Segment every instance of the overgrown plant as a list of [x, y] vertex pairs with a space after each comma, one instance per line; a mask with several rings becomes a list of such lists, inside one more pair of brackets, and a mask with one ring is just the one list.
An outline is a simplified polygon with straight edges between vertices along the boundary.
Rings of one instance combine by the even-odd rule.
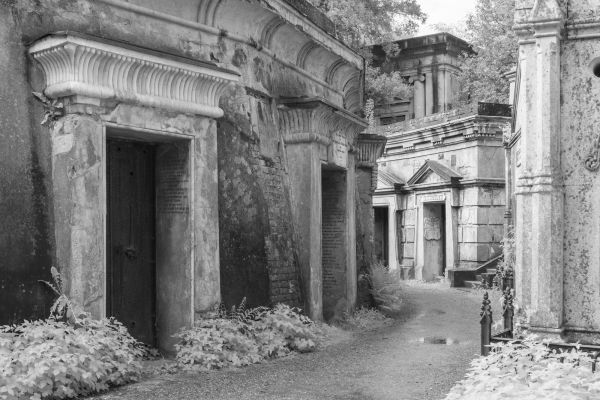
[[507, 230], [503, 239], [501, 245], [503, 255], [496, 267], [496, 275], [494, 278], [494, 286], [498, 288], [502, 288], [502, 282], [507, 278], [513, 276], [516, 257], [516, 252], [514, 232], [513, 230]]
[[370, 291], [379, 309], [385, 312], [397, 312], [400, 310], [402, 302], [401, 293], [402, 292], [401, 288], [399, 275], [389, 270], [388, 267], [380, 263], [374, 263], [369, 268], [368, 278], [371, 289]]
[[57, 297], [50, 309], [50, 315], [56, 319], [68, 321], [72, 323], [76, 323], [76, 315], [75, 306], [66, 294], [62, 277], [56, 268], [52, 265], [51, 272], [52, 281], [47, 281], [41, 280], [39, 281], [51, 289]]
[[534, 337], [528, 337], [521, 343], [494, 344], [490, 356], [477, 358], [473, 361], [465, 379], [457, 384], [447, 396], [445, 400], [494, 400], [507, 399], [532, 400], [536, 399], [555, 400], [571, 399], [579, 400], [600, 398], [600, 373], [593, 373], [591, 367], [592, 359], [587, 353], [576, 350], [568, 352], [559, 352], [551, 349]]
[[229, 366], [238, 367], [260, 362], [265, 359], [281, 357], [293, 351], [302, 352], [315, 351], [318, 339], [318, 329], [314, 323], [296, 309], [280, 303], [271, 309], [264, 307], [245, 309], [245, 300], [240, 306], [228, 312], [220, 311], [215, 318], [204, 318], [196, 321], [192, 328], [183, 330], [176, 335], [181, 341], [176, 345], [178, 363], [185, 369], [217, 369]]
[[120, 385], [137, 380], [141, 372], [140, 359], [148, 356], [147, 347], [133, 338], [122, 324], [112, 318], [108, 319], [94, 320], [89, 314], [75, 311], [78, 307], [70, 300], [64, 291], [63, 280], [55, 267], [51, 268], [52, 282], [45, 282], [56, 294], [57, 298], [51, 308], [51, 316], [46, 320], [26, 321], [21, 324], [8, 326], [0, 326], [0, 400], [26, 399], [60, 399], [78, 397], [105, 390], [112, 386]]
[[352, 329], [365, 330], [372, 330], [381, 328], [389, 325], [392, 323], [392, 319], [386, 316], [377, 309], [362, 307], [351, 313], [345, 313], [342, 325], [344, 327], [348, 327]]

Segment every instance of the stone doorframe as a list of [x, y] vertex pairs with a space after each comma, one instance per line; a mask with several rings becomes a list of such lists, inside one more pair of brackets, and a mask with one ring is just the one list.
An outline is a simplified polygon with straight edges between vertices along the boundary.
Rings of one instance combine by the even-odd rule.
[[415, 243], [416, 250], [415, 255], [415, 279], [419, 280], [422, 279], [422, 273], [424, 265], [424, 205], [431, 204], [443, 204], [445, 211], [445, 224], [444, 228], [445, 240], [445, 258], [446, 262], [445, 271], [455, 268], [457, 262], [458, 246], [457, 235], [458, 237], [458, 217], [457, 213], [458, 199], [458, 191], [451, 189], [441, 191], [422, 193], [415, 193], [416, 211], [416, 220]]
[[356, 253], [356, 213], [355, 194], [356, 186], [355, 145], [358, 135], [367, 125], [364, 120], [336, 106], [321, 98], [293, 98], [279, 100], [280, 127], [284, 133], [285, 152], [288, 162], [292, 192], [294, 225], [298, 236], [299, 248], [299, 256], [303, 293], [308, 314], [314, 320], [323, 320], [322, 209], [322, 192], [321, 177], [323, 165], [346, 171], [346, 266], [345, 299], [340, 299], [340, 307], [349, 313], [355, 307], [357, 294]]
[[216, 66], [172, 55], [151, 53], [146, 50], [89, 36], [59, 33], [39, 40], [29, 49], [29, 53], [40, 65], [45, 77], [44, 95], [52, 99], [60, 99], [64, 105], [64, 115], [52, 124], [52, 181], [56, 251], [56, 262], [64, 277], [68, 293], [74, 301], [97, 318], [106, 316], [106, 142], [109, 137], [156, 143], [159, 154], [157, 158], [157, 185], [161, 185], [161, 180], [171, 180], [164, 189], [172, 191], [166, 194], [157, 187], [157, 308], [157, 327], [159, 348], [172, 351], [172, 334], [184, 326], [189, 326], [197, 314], [208, 310], [220, 301], [218, 222], [216, 124], [214, 119], [224, 115], [218, 104], [220, 96], [240, 75]]
[[399, 257], [397, 223], [397, 213], [400, 209], [397, 199], [399, 195], [393, 194], [387, 195], [379, 195], [373, 197], [373, 207], [386, 207], [388, 210], [388, 263], [390, 271], [400, 271]]

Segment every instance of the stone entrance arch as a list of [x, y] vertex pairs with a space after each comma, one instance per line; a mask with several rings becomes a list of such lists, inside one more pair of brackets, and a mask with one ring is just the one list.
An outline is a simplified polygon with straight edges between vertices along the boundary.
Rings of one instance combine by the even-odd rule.
[[[107, 247], [107, 218], [112, 211], [107, 206], [107, 173], [111, 167], [107, 161], [107, 144], [109, 140], [120, 140], [134, 147], [137, 142], [153, 146], [154, 170], [145, 172], [153, 175], [155, 212], [154, 217], [155, 310], [156, 342], [162, 350], [172, 350], [172, 334], [184, 326], [189, 326], [196, 316], [220, 301], [219, 277], [216, 125], [214, 119], [224, 115], [217, 102], [230, 83], [237, 81], [238, 75], [215, 65], [166, 54], [153, 52], [122, 43], [69, 33], [51, 35], [34, 43], [28, 53], [41, 65], [45, 78], [45, 96], [63, 101], [65, 114], [52, 125], [52, 187], [54, 202], [56, 261], [64, 276], [68, 292], [72, 299], [95, 317], [110, 316], [107, 306], [111, 293], [107, 284], [107, 266], [116, 249]], [[131, 229], [131, 247], [121, 252], [131, 259], [137, 256], [136, 240], [145, 233]], [[133, 289], [136, 283], [131, 281], [123, 290]]]
[[338, 318], [355, 307], [357, 293], [356, 284], [356, 169], [355, 148], [359, 133], [366, 127], [366, 123], [356, 115], [340, 109], [321, 98], [292, 98], [279, 100], [280, 126], [283, 130], [292, 191], [295, 202], [293, 206], [293, 217], [298, 233], [300, 245], [299, 259], [305, 300], [310, 317], [317, 320]]

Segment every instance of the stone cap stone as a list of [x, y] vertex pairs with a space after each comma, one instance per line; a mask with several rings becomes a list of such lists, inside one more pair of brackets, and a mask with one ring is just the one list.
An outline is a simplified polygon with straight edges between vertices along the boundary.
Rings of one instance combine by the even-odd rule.
[[512, 113], [512, 107], [507, 104], [478, 102], [443, 113], [439, 113], [426, 116], [422, 118], [408, 120], [389, 125], [379, 126], [369, 128], [369, 133], [381, 134], [387, 136], [393, 134], [415, 130], [441, 124], [452, 121], [472, 116], [503, 117], [511, 117]]

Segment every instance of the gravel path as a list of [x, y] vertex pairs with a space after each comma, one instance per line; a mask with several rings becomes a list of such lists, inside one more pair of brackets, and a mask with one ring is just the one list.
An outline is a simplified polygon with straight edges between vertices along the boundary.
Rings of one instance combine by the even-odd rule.
[[415, 400], [442, 399], [456, 381], [462, 379], [469, 362], [479, 351], [479, 311], [481, 294], [459, 289], [451, 289], [442, 284], [413, 283], [406, 287], [402, 315], [392, 326], [377, 331], [352, 334], [345, 340], [316, 353], [297, 355], [239, 369], [190, 374], [165, 375], [124, 387], [93, 398], [106, 400], [111, 399], [139, 400], [158, 399], [200, 399], [231, 400], [236, 399], [287, 400], [347, 399], [354, 400]]

